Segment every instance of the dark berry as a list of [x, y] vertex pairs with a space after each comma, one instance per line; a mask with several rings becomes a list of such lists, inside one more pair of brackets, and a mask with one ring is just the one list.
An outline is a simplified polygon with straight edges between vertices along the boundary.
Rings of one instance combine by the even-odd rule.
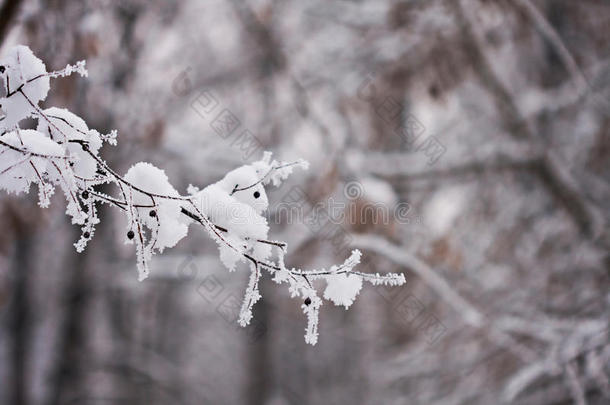
[[88, 232], [84, 232], [83, 236], [86, 240], [87, 239], [90, 237], [90, 233]]
[[128, 239], [130, 239], [130, 240], [134, 238], [135, 235], [133, 231], [131, 230], [129, 230], [127, 234]]
[[255, 199], [258, 199], [260, 197], [260, 193], [259, 191], [255, 191], [254, 194], [253, 193]]
[[88, 151], [89, 149], [89, 148], [88, 144], [84, 143], [82, 143], [81, 146], [84, 151]]
[[88, 213], [89, 212], [89, 208], [86, 204], [85, 206], [82, 207], [84, 208], [82, 208], [85, 213]]
[[5, 66], [0, 66], [0, 73], [4, 73], [6, 69], [5, 70]]
[[87, 199], [89, 198], [89, 194], [88, 191], [83, 191], [81, 195], [82, 195], [82, 198], [86, 200]]
[[307, 297], [304, 302], [306, 306], [309, 306], [311, 303], [312, 302], [310, 298], [308, 297]]
[[157, 214], [155, 210], [151, 210], [149, 213], [150, 217], [156, 217]]

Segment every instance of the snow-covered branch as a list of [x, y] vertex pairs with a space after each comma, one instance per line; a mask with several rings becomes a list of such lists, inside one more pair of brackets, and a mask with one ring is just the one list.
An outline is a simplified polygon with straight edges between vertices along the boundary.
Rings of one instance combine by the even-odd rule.
[[[67, 110], [54, 107], [43, 109], [38, 104], [46, 99], [50, 86], [50, 78], [63, 77], [76, 72], [83, 76], [87, 75], [84, 61], [55, 72], [47, 72], [44, 63], [25, 46], [16, 46], [0, 62], [0, 75], [4, 82], [6, 96], [0, 100], [0, 107], [5, 115], [0, 120], [0, 187], [9, 192], [28, 192], [32, 183], [38, 185], [40, 207], [47, 207], [57, 185], [68, 200], [66, 212], [75, 224], [81, 226], [81, 237], [75, 244], [77, 251], [82, 252], [95, 233], [95, 227], [100, 221], [96, 207], [105, 203], [121, 209], [126, 215], [125, 243], [135, 243], [139, 280], [144, 280], [149, 274], [149, 263], [153, 254], [174, 246], [187, 235], [190, 224], [200, 224], [218, 245], [221, 262], [232, 272], [239, 263], [248, 263], [251, 272], [239, 318], [240, 325], [245, 326], [251, 322], [253, 306], [260, 298], [259, 283], [264, 271], [278, 284], [287, 283], [291, 296], [302, 299], [301, 308], [308, 318], [305, 339], [310, 345], [317, 342], [318, 313], [323, 302], [312, 282], [323, 279], [327, 284], [322, 297], [346, 308], [352, 304], [365, 280], [373, 284], [401, 285], [406, 281], [402, 274], [375, 275], [353, 271], [360, 261], [361, 252], [355, 249], [343, 264], [320, 270], [304, 270], [286, 267], [283, 260], [287, 250], [286, 242], [268, 240], [269, 227], [263, 213], [269, 208], [265, 185], [279, 186], [297, 167], [308, 169], [307, 161], [283, 162], [272, 159], [270, 152], [266, 152], [260, 161], [234, 169], [219, 181], [200, 190], [192, 185], [183, 196], [172, 186], [164, 171], [146, 162], [135, 163], [123, 176], [113, 170], [99, 154], [103, 142], [116, 146], [116, 130], [104, 135], [88, 127], [84, 120]], [[30, 117], [37, 121], [36, 129], [20, 129], [19, 122]], [[113, 184], [116, 195], [110, 195], [99, 190], [100, 186]]]

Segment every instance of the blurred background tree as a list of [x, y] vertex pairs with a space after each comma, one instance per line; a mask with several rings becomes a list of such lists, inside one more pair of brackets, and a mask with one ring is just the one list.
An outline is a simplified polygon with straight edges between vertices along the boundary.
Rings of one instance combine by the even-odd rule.
[[[392, 404], [603, 404], [610, 398], [609, 280], [610, 122], [610, 4], [601, 0], [544, 0], [312, 1], [113, 1], [5, 0], [0, 7], [0, 34], [3, 51], [18, 43], [28, 45], [52, 70], [86, 58], [90, 77], [58, 80], [47, 104], [67, 107], [101, 132], [118, 129], [120, 147], [103, 149], [103, 155], [120, 173], [142, 159], [163, 168], [181, 193], [190, 184], [205, 186], [245, 161], [257, 159], [230, 138], [219, 137], [210, 121], [192, 108], [192, 101], [207, 91], [260, 141], [263, 148], [286, 160], [302, 157], [312, 162], [310, 172], [293, 176], [291, 184], [303, 184], [311, 205], [340, 201], [348, 204], [340, 226], [348, 235], [347, 241], [363, 250], [367, 272], [405, 272], [409, 284], [404, 288], [367, 290], [349, 312], [327, 305], [322, 314], [319, 344], [309, 348], [302, 339], [304, 322], [299, 305], [267, 281], [261, 285], [264, 298], [255, 308], [256, 323], [244, 331], [230, 318], [231, 297], [239, 299], [247, 281], [246, 271], [228, 275], [220, 264], [214, 244], [203, 232], [192, 232], [178, 246], [153, 260], [151, 279], [137, 284], [133, 249], [115, 236], [124, 230], [120, 215], [103, 206], [97, 236], [82, 255], [72, 249], [79, 232], [67, 222], [60, 195], [46, 211], [36, 206], [35, 195], [0, 198], [0, 403], [15, 404]], [[306, 225], [271, 212], [272, 235], [289, 243], [292, 265], [314, 268], [343, 260], [350, 248], [338, 249]], [[375, 203], [391, 213], [385, 221], [365, 209]], [[283, 200], [290, 184], [270, 193], [271, 206]], [[425, 146], [433, 139], [444, 151], [433, 160]], [[443, 327], [432, 334], [427, 326], [431, 318]], [[355, 196], [346, 191], [352, 181], [361, 188]], [[210, 279], [222, 290], [216, 295], [209, 292]]]

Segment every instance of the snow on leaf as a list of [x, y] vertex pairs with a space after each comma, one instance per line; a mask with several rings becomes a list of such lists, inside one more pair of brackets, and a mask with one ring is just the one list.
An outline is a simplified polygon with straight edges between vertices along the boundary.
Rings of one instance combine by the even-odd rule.
[[[65, 109], [52, 107], [43, 111], [48, 120], [39, 120], [37, 129], [40, 133], [45, 134], [57, 142], [65, 143], [65, 146], [68, 152], [75, 160], [73, 170], [77, 176], [87, 179], [94, 179], [97, 168], [97, 161], [89, 154], [91, 153], [96, 155], [103, 144], [97, 132], [89, 130], [85, 122], [79, 117]], [[83, 141], [87, 146], [87, 151], [83, 150], [82, 142], [70, 142], [73, 141]]]
[[359, 293], [362, 287], [362, 278], [356, 275], [343, 273], [342, 274], [331, 275], [327, 277], [326, 276], [327, 286], [324, 292], [324, 298], [331, 301], [338, 306], [344, 306], [346, 310], [350, 307]]
[[35, 114], [39, 102], [45, 99], [50, 88], [49, 79], [46, 75], [46, 68], [43, 62], [35, 56], [28, 47], [20, 45], [11, 49], [6, 56], [0, 59], [0, 64], [3, 68], [0, 74], [4, 82], [6, 97], [0, 100], [0, 104], [6, 115], [4, 120], [0, 121], [0, 129], [12, 129], [23, 119]]
[[[31, 183], [42, 183], [44, 174], [51, 163], [47, 157], [60, 159], [65, 155], [61, 146], [34, 130], [20, 130], [6, 133], [0, 137], [2, 152], [2, 158], [0, 162], [0, 187], [10, 192], [20, 193], [28, 190]], [[48, 198], [41, 197], [41, 206], [48, 206]], [[44, 190], [49, 191], [47, 185]]]
[[[129, 200], [134, 204], [142, 207], [136, 207], [141, 222], [150, 229], [158, 231], [156, 238], [155, 248], [161, 252], [167, 247], [172, 247], [187, 234], [188, 230], [187, 222], [181, 212], [181, 201], [163, 198], [155, 198], [137, 190], [132, 190], [133, 197]], [[141, 190], [147, 191], [152, 189], [157, 194], [173, 197], [179, 197], [178, 193], [170, 183], [164, 171], [147, 162], [139, 162], [130, 168], [125, 176], [126, 180]]]

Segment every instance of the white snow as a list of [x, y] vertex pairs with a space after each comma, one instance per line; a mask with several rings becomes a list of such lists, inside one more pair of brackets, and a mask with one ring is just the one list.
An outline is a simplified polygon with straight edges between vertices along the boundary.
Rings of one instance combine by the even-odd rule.
[[367, 177], [361, 180], [361, 184], [364, 197], [368, 200], [372, 202], [384, 204], [388, 207], [392, 207], [398, 202], [398, 198], [391, 185], [385, 181], [371, 177]]
[[229, 195], [232, 195], [236, 200], [253, 208], [258, 215], [268, 209], [268, 198], [261, 180], [262, 175], [258, 174], [256, 169], [253, 166], [247, 165], [238, 168], [226, 174], [226, 176], [216, 184], [220, 188]]
[[345, 274], [330, 275], [326, 277], [327, 282], [327, 286], [324, 292], [324, 298], [331, 301], [338, 306], [344, 306], [347, 310], [352, 304], [362, 288], [362, 278], [356, 275], [343, 273]]
[[[135, 205], [152, 205], [154, 200], [155, 208], [137, 208], [137, 212], [140, 219], [147, 227], [158, 232], [155, 247], [161, 253], [165, 247], [174, 247], [177, 242], [187, 235], [188, 228], [187, 221], [181, 212], [181, 201], [162, 198], [152, 198], [145, 194], [135, 190], [132, 196], [128, 196], [128, 200]], [[171, 185], [164, 171], [147, 162], [139, 162], [130, 168], [124, 178], [135, 186], [143, 190], [167, 196], [179, 197], [179, 193]], [[150, 213], [154, 209], [157, 215], [153, 218]]]
[[23, 119], [33, 114], [37, 108], [38, 102], [45, 99], [50, 87], [49, 82], [49, 78], [45, 76], [46, 72], [46, 68], [43, 62], [35, 56], [29, 48], [23, 45], [19, 45], [11, 49], [8, 54], [0, 60], [0, 66], [4, 67], [4, 72], [0, 74], [4, 82], [7, 97], [0, 99], [0, 104], [6, 115], [5, 119], [0, 122], [0, 129], [12, 129]]
[[459, 215], [463, 210], [468, 198], [467, 189], [462, 186], [455, 186], [447, 188], [441, 189], [434, 194], [423, 210], [424, 221], [432, 233], [438, 236], [442, 235], [448, 232]]
[[97, 164], [93, 157], [83, 150], [82, 146], [78, 143], [66, 141], [71, 140], [81, 140], [87, 143], [89, 151], [96, 155], [103, 144], [97, 131], [89, 130], [84, 120], [67, 110], [54, 107], [52, 107], [43, 111], [48, 120], [43, 119], [39, 120], [37, 130], [57, 142], [65, 142], [65, 146], [68, 151], [75, 159], [75, 163], [73, 169], [76, 175], [89, 179], [94, 177], [96, 172]]
[[31, 183], [39, 183], [42, 175], [46, 171], [50, 160], [36, 155], [46, 155], [56, 157], [61, 157], [64, 155], [62, 147], [56, 143], [45, 137], [40, 133], [34, 130], [20, 130], [6, 133], [0, 137], [0, 141], [26, 152], [20, 152], [9, 148], [5, 148], [0, 161], [0, 187], [10, 192], [21, 193], [19, 192], [28, 191]]

